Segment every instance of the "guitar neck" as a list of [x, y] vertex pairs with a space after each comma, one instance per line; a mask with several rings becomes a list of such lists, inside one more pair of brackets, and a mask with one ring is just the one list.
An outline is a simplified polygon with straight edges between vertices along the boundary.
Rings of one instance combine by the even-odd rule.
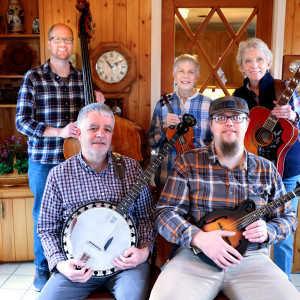
[[277, 208], [283, 205], [287, 202], [296, 197], [300, 195], [300, 186], [297, 187], [297, 188], [292, 191], [273, 201], [248, 214], [243, 217], [240, 221], [238, 227], [239, 230], [243, 229], [255, 221], [259, 220], [260, 218], [273, 211]]
[[80, 38], [82, 53], [82, 61], [83, 81], [84, 85], [85, 105], [87, 105], [95, 102], [94, 94], [93, 90], [93, 86], [91, 70], [89, 54], [87, 39], [85, 34], [80, 34]]
[[[282, 106], [288, 104], [289, 101], [296, 89], [300, 81], [300, 69], [299, 67], [291, 80], [285, 89], [283, 93], [279, 99], [277, 103], [278, 106]], [[271, 114], [270, 114], [269, 118], [266, 121], [263, 127], [270, 131], [270, 132], [273, 131], [278, 121], [278, 118], [275, 116]]]
[[300, 69], [299, 67], [291, 80], [285, 89], [279, 100], [277, 104], [280, 106], [288, 104], [289, 101], [296, 89], [300, 81]]
[[127, 212], [129, 208], [134, 202], [137, 198], [151, 177], [157, 169], [168, 153], [175, 144], [178, 139], [179, 139], [180, 135], [177, 133], [175, 133], [172, 138], [168, 141], [157, 155], [157, 156], [152, 159], [149, 165], [142, 174], [137, 182], [134, 184], [125, 197], [118, 206], [117, 205], [116, 211], [122, 214], [127, 214]]

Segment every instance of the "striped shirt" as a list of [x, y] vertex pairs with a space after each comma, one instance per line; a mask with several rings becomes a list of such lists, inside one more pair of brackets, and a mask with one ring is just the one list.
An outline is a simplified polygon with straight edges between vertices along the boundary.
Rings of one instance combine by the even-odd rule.
[[[234, 210], [245, 200], [250, 199], [256, 203], [256, 209], [276, 199], [285, 194], [285, 188], [275, 166], [269, 161], [246, 151], [246, 160], [243, 167], [238, 167], [232, 170], [220, 164], [218, 157], [214, 150], [214, 142], [211, 145], [186, 152], [177, 160], [169, 175], [167, 182], [158, 203], [155, 215], [155, 226], [160, 234], [173, 243], [190, 247], [190, 242], [199, 229], [195, 224], [210, 211], [219, 209]], [[263, 218], [266, 222], [269, 236], [268, 244], [273, 244], [280, 240], [284, 239], [295, 231], [297, 224], [297, 220], [291, 204], [287, 202], [286, 204], [269, 213]], [[266, 246], [266, 244], [250, 243], [250, 250], [258, 249]]]
[[[115, 203], [119, 203], [124, 198], [122, 185], [120, 180], [116, 178], [110, 152], [107, 169], [99, 173], [89, 167], [82, 158], [81, 152], [66, 161], [53, 168], [50, 172], [48, 176], [41, 207], [37, 230], [41, 240], [50, 269], [51, 271], [56, 266], [58, 262], [65, 260], [61, 246], [61, 234], [63, 225], [68, 218], [78, 207], [92, 201], [107, 201]], [[152, 252], [154, 238], [153, 217], [155, 207], [149, 187], [147, 184], [143, 189], [139, 196], [129, 209], [128, 213], [132, 218], [136, 226], [138, 235], [138, 245], [146, 245]], [[142, 170], [139, 164], [134, 160], [124, 156], [126, 169], [124, 179], [125, 193], [127, 194], [132, 185], [139, 179]]]
[[[209, 144], [211, 140], [210, 130], [208, 121], [209, 117], [208, 112], [211, 100], [211, 99], [196, 92], [192, 97], [187, 99], [185, 105], [176, 92], [171, 95], [170, 103], [175, 115], [181, 116], [186, 113], [193, 115], [197, 122], [197, 124], [193, 127], [194, 137], [193, 143], [197, 149], [198, 148]], [[157, 102], [153, 115], [150, 129], [148, 133], [148, 140], [150, 147], [159, 151], [163, 148], [164, 144], [167, 142], [166, 133], [162, 132], [161, 127], [166, 120], [167, 115], [169, 111], [166, 105], [164, 105], [163, 98]], [[173, 147], [161, 164], [155, 175], [155, 184], [164, 184], [166, 181], [169, 173], [174, 163], [174, 160], [177, 156], [176, 148]]]
[[16, 114], [16, 126], [17, 130], [28, 137], [28, 153], [30, 158], [35, 161], [42, 163], [58, 164], [64, 160], [63, 151], [63, 145], [64, 139], [59, 137], [42, 137], [47, 126], [58, 128], [63, 128], [71, 122], [76, 122], [79, 110], [84, 106], [84, 92], [82, 72], [71, 67], [70, 73], [65, 84], [60, 76], [51, 71], [48, 60], [45, 64], [28, 71], [25, 75], [19, 91]]

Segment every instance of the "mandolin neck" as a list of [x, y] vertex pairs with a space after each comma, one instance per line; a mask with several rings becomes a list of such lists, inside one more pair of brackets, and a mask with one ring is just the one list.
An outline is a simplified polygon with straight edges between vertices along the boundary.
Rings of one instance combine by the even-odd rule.
[[299, 186], [292, 191], [273, 201], [246, 215], [240, 220], [238, 227], [240, 230], [246, 227], [252, 223], [260, 219], [260, 218], [273, 211], [277, 208], [283, 205], [287, 202], [296, 197], [300, 195], [300, 188]]

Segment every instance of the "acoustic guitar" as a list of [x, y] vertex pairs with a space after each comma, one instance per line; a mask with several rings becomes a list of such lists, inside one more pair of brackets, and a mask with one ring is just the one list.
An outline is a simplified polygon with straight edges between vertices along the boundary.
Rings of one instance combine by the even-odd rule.
[[93, 201], [81, 206], [72, 213], [66, 221], [63, 227], [62, 234], [62, 249], [66, 259], [76, 258], [86, 263], [87, 267], [94, 270], [93, 276], [100, 277], [105, 277], [113, 275], [120, 271], [116, 269], [113, 263], [114, 258], [119, 256], [127, 249], [132, 246], [136, 246], [138, 241], [137, 231], [134, 223], [127, 211], [138, 197], [142, 190], [181, 135], [187, 132], [188, 128], [195, 125], [196, 121], [191, 115], [185, 114], [181, 123], [177, 125], [175, 134], [164, 146], [158, 154], [151, 161], [149, 165], [141, 175], [137, 182], [131, 188], [122, 201], [118, 204], [107, 201]]
[[[247, 226], [256, 221], [270, 212], [283, 205], [295, 197], [300, 196], [300, 183], [298, 182], [294, 190], [271, 202], [255, 210], [255, 203], [251, 200], [244, 200], [236, 210], [215, 210], [205, 215], [197, 224], [199, 228], [206, 232], [218, 230], [233, 231], [237, 233], [231, 237], [224, 237], [223, 239], [230, 245], [238, 251], [241, 255], [245, 255], [248, 249], [250, 242], [241, 234]], [[199, 249], [195, 246], [193, 250], [195, 254], [197, 254], [200, 259], [208, 264], [216, 266], [216, 264]]]
[[[273, 162], [282, 177], [284, 166], [285, 157], [288, 151], [298, 138], [299, 132], [298, 128], [290, 121], [282, 118], [278, 119], [276, 116], [272, 115], [270, 110], [260, 106], [258, 106], [251, 109], [249, 116], [250, 120], [249, 126], [246, 133], [244, 143], [246, 150], [259, 156], [261, 156]], [[300, 81], [300, 69], [299, 67], [278, 101], [277, 105], [280, 106], [287, 104], [297, 87]]]

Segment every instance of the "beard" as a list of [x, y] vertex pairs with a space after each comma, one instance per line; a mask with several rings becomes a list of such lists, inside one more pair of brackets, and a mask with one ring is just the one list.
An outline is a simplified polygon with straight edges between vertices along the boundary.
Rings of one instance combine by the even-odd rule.
[[239, 149], [238, 144], [238, 142], [236, 141], [230, 143], [222, 141], [220, 145], [220, 151], [224, 157], [233, 157], [237, 154]]

